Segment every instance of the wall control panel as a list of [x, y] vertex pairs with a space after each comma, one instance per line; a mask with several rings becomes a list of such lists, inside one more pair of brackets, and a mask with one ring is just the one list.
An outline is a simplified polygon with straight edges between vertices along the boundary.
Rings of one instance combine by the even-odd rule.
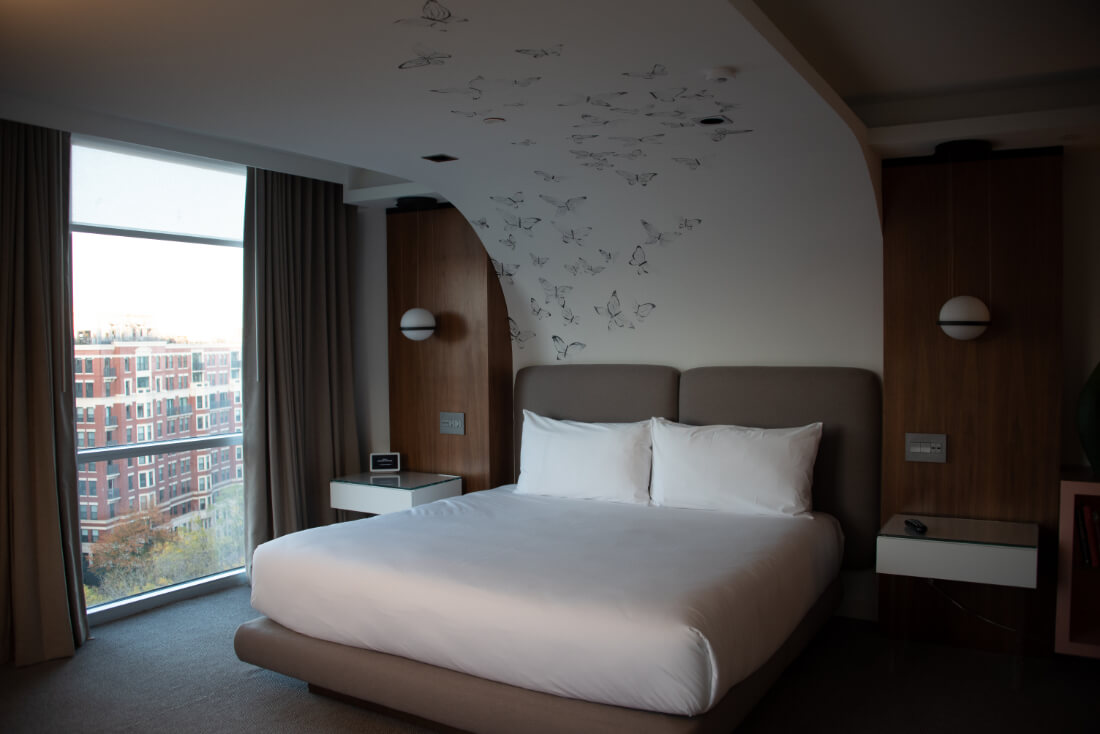
[[461, 412], [440, 412], [439, 427], [439, 432], [442, 434], [465, 435], [465, 415]]
[[947, 463], [947, 434], [905, 433], [905, 461], [940, 463]]

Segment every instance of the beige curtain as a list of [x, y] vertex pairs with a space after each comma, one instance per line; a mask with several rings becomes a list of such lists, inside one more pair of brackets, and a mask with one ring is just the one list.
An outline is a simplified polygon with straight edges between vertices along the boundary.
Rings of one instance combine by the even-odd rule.
[[358, 437], [354, 410], [350, 284], [356, 210], [343, 204], [341, 185], [249, 168], [247, 188], [244, 248], [245, 292], [242, 375], [244, 411], [245, 509], [249, 571], [253, 549], [262, 542], [298, 530], [332, 522], [337, 518], [329, 503], [329, 482], [333, 477], [359, 472]]
[[69, 229], [69, 135], [61, 132], [0, 120], [0, 661], [24, 665], [71, 655], [87, 636], [80, 556], [72, 384], [73, 336], [71, 317], [71, 247]]

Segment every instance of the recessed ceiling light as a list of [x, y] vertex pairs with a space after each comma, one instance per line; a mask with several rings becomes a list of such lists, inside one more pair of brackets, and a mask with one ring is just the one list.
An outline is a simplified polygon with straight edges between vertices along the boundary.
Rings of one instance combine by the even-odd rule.
[[433, 155], [423, 156], [422, 158], [429, 161], [437, 163], [448, 162], [458, 160], [456, 157], [445, 154], [435, 154]]
[[724, 115], [711, 115], [693, 119], [696, 124], [703, 126], [709, 126], [732, 123], [732, 120]]

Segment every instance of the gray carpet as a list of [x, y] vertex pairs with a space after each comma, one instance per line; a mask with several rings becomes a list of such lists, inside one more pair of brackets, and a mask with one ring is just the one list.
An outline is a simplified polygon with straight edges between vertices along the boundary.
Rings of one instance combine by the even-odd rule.
[[[415, 734], [423, 729], [309, 693], [304, 683], [239, 662], [231, 649], [235, 626], [255, 615], [248, 602], [248, 588], [240, 587], [176, 604], [92, 629], [94, 638], [71, 659], [24, 668], [0, 667], [0, 732], [376, 732], [380, 734]], [[874, 625], [836, 618], [832, 620], [740, 727], [737, 734], [763, 734], [767, 732], [943, 732], [1082, 732], [1100, 732], [1100, 661], [1060, 657], [1024, 660], [1021, 669], [1007, 656], [914, 643], [899, 651], [879, 635]]]

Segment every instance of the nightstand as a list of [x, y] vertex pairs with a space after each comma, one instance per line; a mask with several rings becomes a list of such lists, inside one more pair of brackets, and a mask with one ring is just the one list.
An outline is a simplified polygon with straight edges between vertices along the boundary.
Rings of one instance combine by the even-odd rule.
[[330, 503], [333, 508], [372, 514], [383, 514], [407, 509], [440, 499], [462, 495], [461, 478], [457, 476], [429, 473], [401, 471], [388, 473], [367, 473], [334, 478], [330, 483]]
[[[992, 521], [905, 514], [892, 516], [877, 536], [877, 573], [1029, 588], [1037, 588], [1038, 526], [1033, 523]], [[906, 529], [904, 521], [910, 518], [918, 519], [927, 526], [927, 532], [919, 535]]]

